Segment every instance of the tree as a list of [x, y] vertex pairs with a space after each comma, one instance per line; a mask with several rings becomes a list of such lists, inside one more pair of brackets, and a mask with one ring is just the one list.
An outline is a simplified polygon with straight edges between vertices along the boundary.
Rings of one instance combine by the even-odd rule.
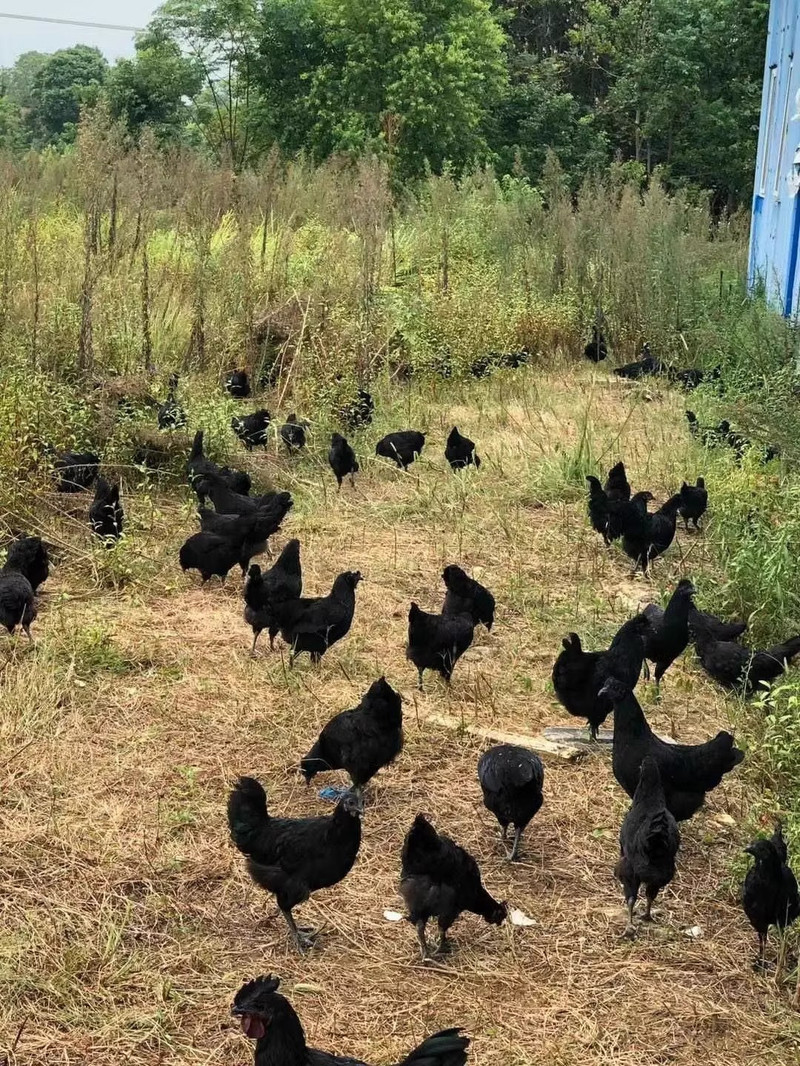
[[151, 127], [160, 142], [179, 139], [189, 117], [189, 106], [183, 98], [195, 98], [199, 93], [203, 83], [203, 72], [198, 62], [183, 56], [177, 43], [162, 33], [151, 31], [137, 38], [135, 59], [121, 59], [110, 72], [105, 89], [112, 117], [122, 122], [137, 140], [144, 127]]
[[7, 97], [21, 109], [30, 109], [33, 105], [33, 89], [36, 78], [51, 56], [34, 50], [19, 55], [13, 67], [3, 71], [2, 79]]
[[254, 67], [257, 57], [257, 31], [256, 0], [166, 0], [150, 27], [151, 31], [172, 40], [195, 61], [203, 76], [206, 88], [195, 100], [197, 118], [207, 142], [221, 162], [238, 170], [251, 160], [252, 120], [250, 112], [255, 81]]
[[[488, 0], [264, 0], [261, 45], [263, 68], [256, 68], [264, 108], [273, 112], [272, 127], [284, 148], [296, 141], [295, 133], [278, 128], [281, 104], [289, 100], [295, 113], [303, 102], [310, 116], [301, 126], [308, 145], [318, 159], [335, 152], [358, 152], [386, 148], [383, 130], [388, 115], [398, 127], [395, 160], [399, 177], [412, 177], [423, 173], [427, 165], [439, 173], [447, 160], [459, 166], [488, 152], [483, 127], [488, 112], [501, 98], [507, 82], [503, 31], [491, 13]], [[289, 70], [274, 86], [269, 79], [282, 62], [283, 48], [292, 24], [301, 26], [299, 44], [290, 50]]]
[[31, 90], [31, 111], [29, 121], [36, 137], [42, 143], [71, 143], [75, 138], [81, 107], [97, 100], [108, 71], [108, 63], [98, 49], [81, 44], [52, 54], [34, 75]]

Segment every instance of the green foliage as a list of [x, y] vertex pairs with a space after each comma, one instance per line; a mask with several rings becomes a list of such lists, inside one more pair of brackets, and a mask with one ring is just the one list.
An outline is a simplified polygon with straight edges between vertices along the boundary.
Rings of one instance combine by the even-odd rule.
[[187, 108], [183, 98], [198, 96], [204, 76], [197, 62], [183, 57], [176, 42], [154, 31], [143, 35], [136, 41], [136, 59], [121, 59], [110, 72], [106, 85], [106, 94], [114, 121], [122, 121], [133, 135], [138, 137], [144, 127], [150, 127], [161, 142], [176, 140], [181, 137], [188, 119]]
[[39, 68], [33, 76], [30, 92], [32, 111], [29, 119], [36, 138], [41, 143], [71, 143], [75, 139], [81, 108], [96, 102], [108, 71], [108, 64], [98, 49], [82, 45], [54, 52]]

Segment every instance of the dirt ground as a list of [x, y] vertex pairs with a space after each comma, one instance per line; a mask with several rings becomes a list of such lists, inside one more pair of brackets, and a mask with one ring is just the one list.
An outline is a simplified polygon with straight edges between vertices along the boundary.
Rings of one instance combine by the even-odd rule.
[[[322, 441], [312, 437], [312, 456], [294, 463], [273, 453], [245, 460], [295, 494], [296, 506], [275, 543], [301, 538], [305, 595], [323, 594], [341, 569], [362, 570], [353, 631], [314, 668], [304, 657], [290, 672], [285, 647], [270, 654], [266, 635], [252, 659], [238, 576], [202, 588], [177, 566], [177, 548], [194, 529], [189, 491], [181, 487], [153, 496], [127, 486], [129, 580], [116, 589], [98, 580], [111, 565], [90, 547], [78, 517], [66, 523], [42, 503], [43, 527], [63, 550], [42, 599], [33, 647], [23, 639], [0, 642], [0, 1052], [13, 1064], [231, 1064], [252, 1061], [253, 1049], [229, 1017], [230, 1000], [244, 978], [268, 971], [279, 974], [313, 1045], [378, 1064], [396, 1062], [432, 1030], [458, 1024], [471, 1033], [475, 1066], [662, 1066], [797, 1063], [800, 1032], [790, 987], [752, 972], [756, 940], [735, 899], [751, 787], [742, 771], [728, 776], [700, 814], [683, 828], [678, 877], [657, 901], [657, 923], [626, 942], [621, 891], [612, 874], [627, 799], [614, 781], [607, 752], [576, 762], [546, 760], [545, 803], [524, 838], [522, 863], [505, 862], [495, 821], [482, 806], [475, 765], [484, 745], [470, 733], [431, 724], [431, 715], [533, 735], [549, 724], [574, 725], [553, 697], [549, 673], [565, 632], [577, 630], [590, 648], [602, 646], [639, 604], [660, 597], [685, 573], [709, 590], [714, 579], [713, 553], [702, 536], [681, 534], [650, 580], [630, 579], [628, 560], [590, 531], [580, 491], [563, 479], [583, 437], [601, 471], [623, 456], [635, 487], [649, 487], [661, 501], [707, 463], [684, 429], [680, 395], [628, 388], [589, 371], [548, 373], [531, 368], [448, 396], [380, 399], [380, 423], [363, 435], [364, 470], [356, 489], [336, 494]], [[406, 745], [401, 757], [371, 787], [359, 860], [343, 884], [315, 895], [298, 913], [324, 932], [311, 955], [295, 956], [273, 901], [251, 883], [226, 833], [225, 800], [232, 781], [244, 772], [263, 780], [273, 812], [296, 814], [331, 810], [296, 772], [298, 763], [329, 716], [354, 704], [381, 673], [404, 694]], [[453, 929], [455, 950], [443, 965], [421, 966], [412, 927], [383, 917], [403, 905], [397, 891], [401, 840], [419, 810], [476, 856], [490, 892], [535, 920], [531, 927], [491, 927], [467, 915]], [[434, 610], [442, 602], [441, 568], [458, 561], [496, 593], [499, 617], [491, 635], [480, 628], [449, 689], [431, 676], [420, 694], [404, 651], [409, 602]], [[668, 673], [661, 700], [643, 683], [640, 695], [655, 729], [692, 743], [732, 724], [739, 708], [719, 694], [688, 655]], [[430, 435], [423, 459], [406, 476], [369, 457], [379, 433], [402, 426], [413, 409]], [[444, 437], [454, 422], [478, 443], [484, 466], [456, 478], [443, 460]], [[343, 783], [331, 774], [315, 784]]]

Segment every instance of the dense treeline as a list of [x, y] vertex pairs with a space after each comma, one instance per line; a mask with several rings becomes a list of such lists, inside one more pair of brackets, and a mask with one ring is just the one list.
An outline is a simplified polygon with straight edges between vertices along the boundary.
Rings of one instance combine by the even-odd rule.
[[303, 153], [317, 163], [334, 154], [384, 153], [397, 183], [446, 168], [489, 162], [499, 172], [541, 178], [550, 151], [556, 154], [573, 189], [589, 174], [613, 166], [642, 183], [657, 167], [665, 184], [713, 191], [718, 207], [733, 207], [750, 197], [769, 0], [324, 0], [167, 0], [136, 45], [136, 55], [110, 66], [98, 51], [81, 45], [49, 55], [28, 52], [0, 76], [0, 147], [17, 151], [50, 146], [67, 149], [74, 142], [80, 110], [103, 99], [134, 140], [149, 126], [162, 142], [202, 146], [219, 161], [239, 169], [255, 163], [277, 145], [287, 155]]

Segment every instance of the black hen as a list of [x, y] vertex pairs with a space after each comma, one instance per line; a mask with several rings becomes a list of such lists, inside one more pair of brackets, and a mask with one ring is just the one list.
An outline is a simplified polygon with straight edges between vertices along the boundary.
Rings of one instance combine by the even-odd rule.
[[89, 510], [89, 522], [93, 533], [107, 541], [118, 540], [122, 534], [124, 521], [124, 511], [120, 501], [120, 490], [118, 484], [112, 485], [102, 477], [98, 477], [96, 485], [94, 499]]
[[508, 826], [513, 824], [515, 832], [512, 850], [508, 857], [512, 862], [517, 860], [522, 833], [543, 804], [544, 766], [539, 756], [526, 748], [517, 745], [501, 744], [491, 748], [481, 756], [478, 765], [478, 775], [486, 808], [494, 814], [502, 828], [503, 842], [507, 840]]
[[696, 617], [691, 623], [695, 638], [695, 647], [703, 667], [709, 675], [725, 688], [743, 687], [746, 692], [750, 693], [766, 686], [786, 671], [787, 664], [800, 653], [800, 635], [764, 651], [754, 651], [731, 641], [717, 641]]
[[649, 344], [644, 343], [641, 359], [615, 369], [613, 374], [631, 380], [637, 380], [649, 376], [657, 376], [665, 372], [665, 366], [657, 356], [652, 355]]
[[100, 457], [92, 453], [86, 453], [64, 452], [57, 457], [54, 464], [54, 476], [57, 482], [57, 491], [61, 493], [74, 493], [90, 488], [98, 476], [100, 463]]
[[714, 639], [718, 641], [735, 641], [747, 630], [748, 626], [747, 622], [735, 622], [729, 623], [722, 620], [713, 615], [699, 610], [693, 605], [690, 609], [689, 620], [692, 633], [702, 630], [706, 632]]
[[442, 610], [442, 615], [453, 615], [466, 614], [471, 617], [474, 625], [483, 624], [490, 632], [493, 626], [496, 602], [492, 593], [476, 580], [468, 576], [463, 569], [451, 563], [441, 574], [447, 590]]
[[403, 748], [403, 722], [401, 697], [382, 677], [371, 685], [356, 708], [342, 712], [331, 719], [323, 729], [313, 747], [301, 762], [301, 771], [308, 784], [317, 774], [333, 770], [344, 769], [350, 776], [354, 790], [359, 793], [379, 770], [394, 761]]
[[355, 590], [362, 578], [361, 572], [345, 572], [338, 575], [328, 596], [319, 598], [299, 598], [276, 605], [276, 616], [282, 637], [291, 646], [290, 667], [296, 657], [304, 652], [309, 654], [313, 662], [319, 662], [327, 650], [349, 632], [355, 612]]
[[459, 433], [458, 428], [454, 426], [447, 439], [445, 451], [445, 458], [453, 470], [459, 470], [474, 464], [476, 468], [480, 467], [481, 461], [476, 452], [476, 446], [473, 441]]
[[302, 576], [300, 560], [300, 542], [296, 538], [287, 543], [273, 567], [264, 574], [258, 566], [251, 566], [244, 592], [245, 605], [244, 618], [253, 629], [254, 637], [252, 650], [254, 654], [259, 635], [265, 629], [269, 631], [270, 648], [274, 648], [274, 639], [280, 628], [278, 617], [280, 606], [286, 602], [299, 600], [302, 593]]
[[374, 404], [372, 396], [364, 388], [359, 388], [356, 398], [342, 407], [339, 412], [339, 418], [342, 425], [354, 431], [370, 424], [373, 420]]
[[610, 543], [620, 539], [627, 532], [644, 536], [649, 520], [647, 504], [655, 498], [649, 491], [643, 491], [635, 494], [629, 501], [623, 500], [609, 501], [609, 510], [607, 530], [607, 541]]
[[610, 513], [609, 499], [599, 480], [596, 476], [591, 475], [586, 478], [589, 485], [588, 514], [592, 528], [602, 536], [606, 544], [610, 543], [608, 528]]
[[[285, 997], [278, 993], [279, 979], [270, 975], [260, 977], [245, 984], [235, 996], [231, 1014], [239, 1020], [246, 1037], [256, 1041], [255, 1066], [367, 1066], [359, 1060], [334, 1055], [308, 1047], [302, 1025], [293, 1007]], [[470, 1039], [461, 1035], [461, 1030], [453, 1028], [439, 1032], [428, 1038], [405, 1058], [398, 1066], [465, 1066]]]
[[595, 325], [592, 331], [592, 338], [586, 345], [584, 349], [584, 357], [588, 360], [597, 363], [606, 360], [608, 353], [607, 346], [605, 338], [601, 330]]
[[47, 547], [39, 537], [21, 537], [10, 546], [4, 570], [21, 573], [29, 582], [34, 592], [45, 582], [49, 575], [49, 555]]
[[447, 932], [462, 912], [467, 911], [483, 917], [490, 924], [501, 925], [507, 916], [506, 904], [495, 900], [484, 888], [478, 866], [474, 858], [450, 838], [438, 833], [422, 814], [418, 814], [403, 843], [400, 891], [408, 910], [408, 920], [415, 926], [423, 961], [431, 959], [425, 932], [427, 923], [432, 917], [437, 919], [440, 934], [437, 955], [448, 951]]
[[205, 474], [203, 480], [206, 493], [210, 496], [216, 510], [219, 514], [231, 514], [246, 515], [253, 514], [264, 508], [273, 506], [279, 495], [286, 495], [271, 491], [261, 496], [252, 497], [243, 495], [232, 489], [221, 473], [210, 472]]
[[571, 715], [587, 719], [592, 738], [596, 738], [598, 730], [612, 710], [612, 701], [599, 695], [603, 686], [611, 676], [620, 680], [631, 688], [635, 686], [641, 673], [644, 660], [644, 637], [649, 624], [645, 615], [639, 614], [624, 624], [619, 630], [607, 651], [585, 652], [578, 635], [572, 632], [563, 641], [563, 648], [554, 665], [552, 679], [555, 693], [559, 701]]
[[198, 532], [189, 537], [182, 546], [179, 552], [179, 561], [183, 571], [196, 570], [200, 572], [203, 584], [216, 574], [224, 582], [229, 572], [239, 562], [240, 545], [226, 537], [211, 532]]
[[306, 434], [305, 430], [308, 423], [298, 419], [296, 413], [292, 412], [288, 417], [287, 421], [280, 427], [280, 435], [283, 442], [289, 452], [296, 452], [302, 450], [306, 444]]
[[685, 745], [666, 743], [653, 733], [630, 687], [612, 679], [604, 684], [601, 695], [612, 700], [614, 707], [613, 771], [616, 779], [629, 796], [633, 797], [639, 782], [642, 764], [645, 758], [652, 756], [658, 764], [668, 808], [678, 822], [690, 818], [703, 804], [706, 793], [718, 786], [724, 776], [743, 760], [745, 754], [735, 746], [734, 736], [721, 730], [715, 738], [703, 744]]
[[266, 793], [258, 780], [242, 776], [230, 794], [227, 809], [229, 829], [233, 843], [247, 858], [248, 872], [255, 883], [275, 896], [278, 906], [286, 921], [297, 949], [302, 953], [313, 944], [313, 935], [297, 927], [292, 912], [294, 907], [307, 900], [312, 892], [337, 884], [350, 872], [357, 856], [361, 841], [360, 803], [357, 797], [347, 793], [330, 816], [298, 818], [273, 818], [268, 814]]
[[248, 496], [252, 486], [252, 481], [248, 473], [224, 466], [219, 469], [219, 475], [227, 485], [231, 491], [240, 495]]
[[376, 455], [392, 460], [402, 469], [407, 469], [421, 453], [425, 443], [425, 434], [410, 429], [389, 434], [382, 438], [376, 446]]
[[27, 560], [20, 558], [13, 560], [9, 552], [9, 558], [0, 573], [0, 625], [13, 635], [17, 626], [21, 626], [27, 636], [31, 639], [30, 627], [37, 616], [37, 610], [34, 600], [34, 590], [32, 584], [18, 567], [24, 566]]
[[231, 419], [231, 428], [237, 437], [249, 451], [260, 446], [267, 447], [269, 442], [269, 428], [271, 420], [270, 412], [266, 409], [260, 409], [250, 414], [243, 416], [236, 416]]
[[675, 494], [652, 515], [646, 513], [633, 522], [627, 525], [623, 533], [622, 542], [623, 550], [635, 563], [635, 569], [641, 568], [646, 573], [652, 561], [667, 551], [675, 538], [677, 516], [681, 503], [681, 494]]
[[604, 488], [609, 502], [623, 502], [631, 500], [631, 487], [628, 481], [624, 464], [621, 460], [609, 471]]
[[336, 478], [338, 487], [340, 490], [344, 478], [349, 476], [351, 484], [354, 488], [355, 484], [354, 476], [359, 470], [359, 465], [356, 459], [354, 451], [344, 436], [338, 433], [333, 433], [331, 437], [331, 444], [328, 456], [328, 462]]
[[691, 581], [683, 579], [679, 583], [665, 609], [655, 604], [648, 605], [642, 612], [649, 623], [645, 636], [645, 659], [653, 662], [655, 666], [655, 681], [657, 685], [670, 665], [681, 655], [688, 645], [690, 636], [689, 618], [692, 607], [695, 590]]
[[795, 922], [800, 915], [800, 896], [795, 876], [788, 864], [788, 852], [780, 824], [771, 839], [758, 839], [744, 850], [755, 859], [754, 865], [748, 870], [743, 886], [742, 901], [745, 913], [758, 936], [759, 943], [758, 966], [763, 965], [764, 955], [769, 928], [773, 925], [780, 929], [786, 928]]
[[198, 513], [201, 525], [201, 531], [218, 535], [227, 539], [239, 547], [239, 564], [244, 575], [253, 557], [267, 550], [269, 537], [278, 532], [286, 515], [294, 504], [290, 493], [277, 493], [258, 510], [248, 514], [225, 514], [201, 509]]
[[247, 371], [235, 369], [227, 374], [224, 382], [225, 388], [232, 397], [239, 398], [249, 398], [251, 390]]
[[680, 490], [681, 504], [679, 512], [684, 521], [685, 526], [688, 532], [690, 521], [694, 524], [695, 529], [699, 529], [699, 522], [707, 510], [708, 504], [708, 494], [703, 477], [699, 477], [694, 487], [684, 482]]
[[204, 455], [204, 431], [197, 430], [186, 466], [188, 480], [198, 499], [200, 505], [204, 506], [210, 493], [210, 479], [217, 477], [229, 491], [246, 496], [252, 484], [249, 475], [226, 467], [220, 468]]
[[172, 374], [170, 378], [167, 396], [164, 403], [159, 407], [157, 415], [157, 422], [160, 429], [165, 430], [177, 429], [186, 425], [187, 417], [183, 408], [176, 399], [176, 391], [179, 380], [177, 374]]
[[675, 819], [667, 808], [658, 763], [653, 757], [646, 757], [643, 761], [632, 805], [623, 822], [620, 834], [620, 857], [614, 872], [624, 889], [630, 919], [624, 935], [630, 938], [635, 936], [634, 911], [640, 887], [644, 884], [646, 895], [646, 909], [642, 920], [652, 922], [651, 909], [658, 892], [673, 880], [676, 868], [675, 860], [680, 843], [680, 833]]
[[417, 667], [419, 678], [419, 690], [423, 691], [423, 672], [427, 669], [436, 671], [449, 683], [456, 663], [472, 643], [474, 632], [474, 623], [470, 614], [432, 614], [422, 611], [416, 603], [412, 602], [409, 613], [408, 638], [406, 657]]

